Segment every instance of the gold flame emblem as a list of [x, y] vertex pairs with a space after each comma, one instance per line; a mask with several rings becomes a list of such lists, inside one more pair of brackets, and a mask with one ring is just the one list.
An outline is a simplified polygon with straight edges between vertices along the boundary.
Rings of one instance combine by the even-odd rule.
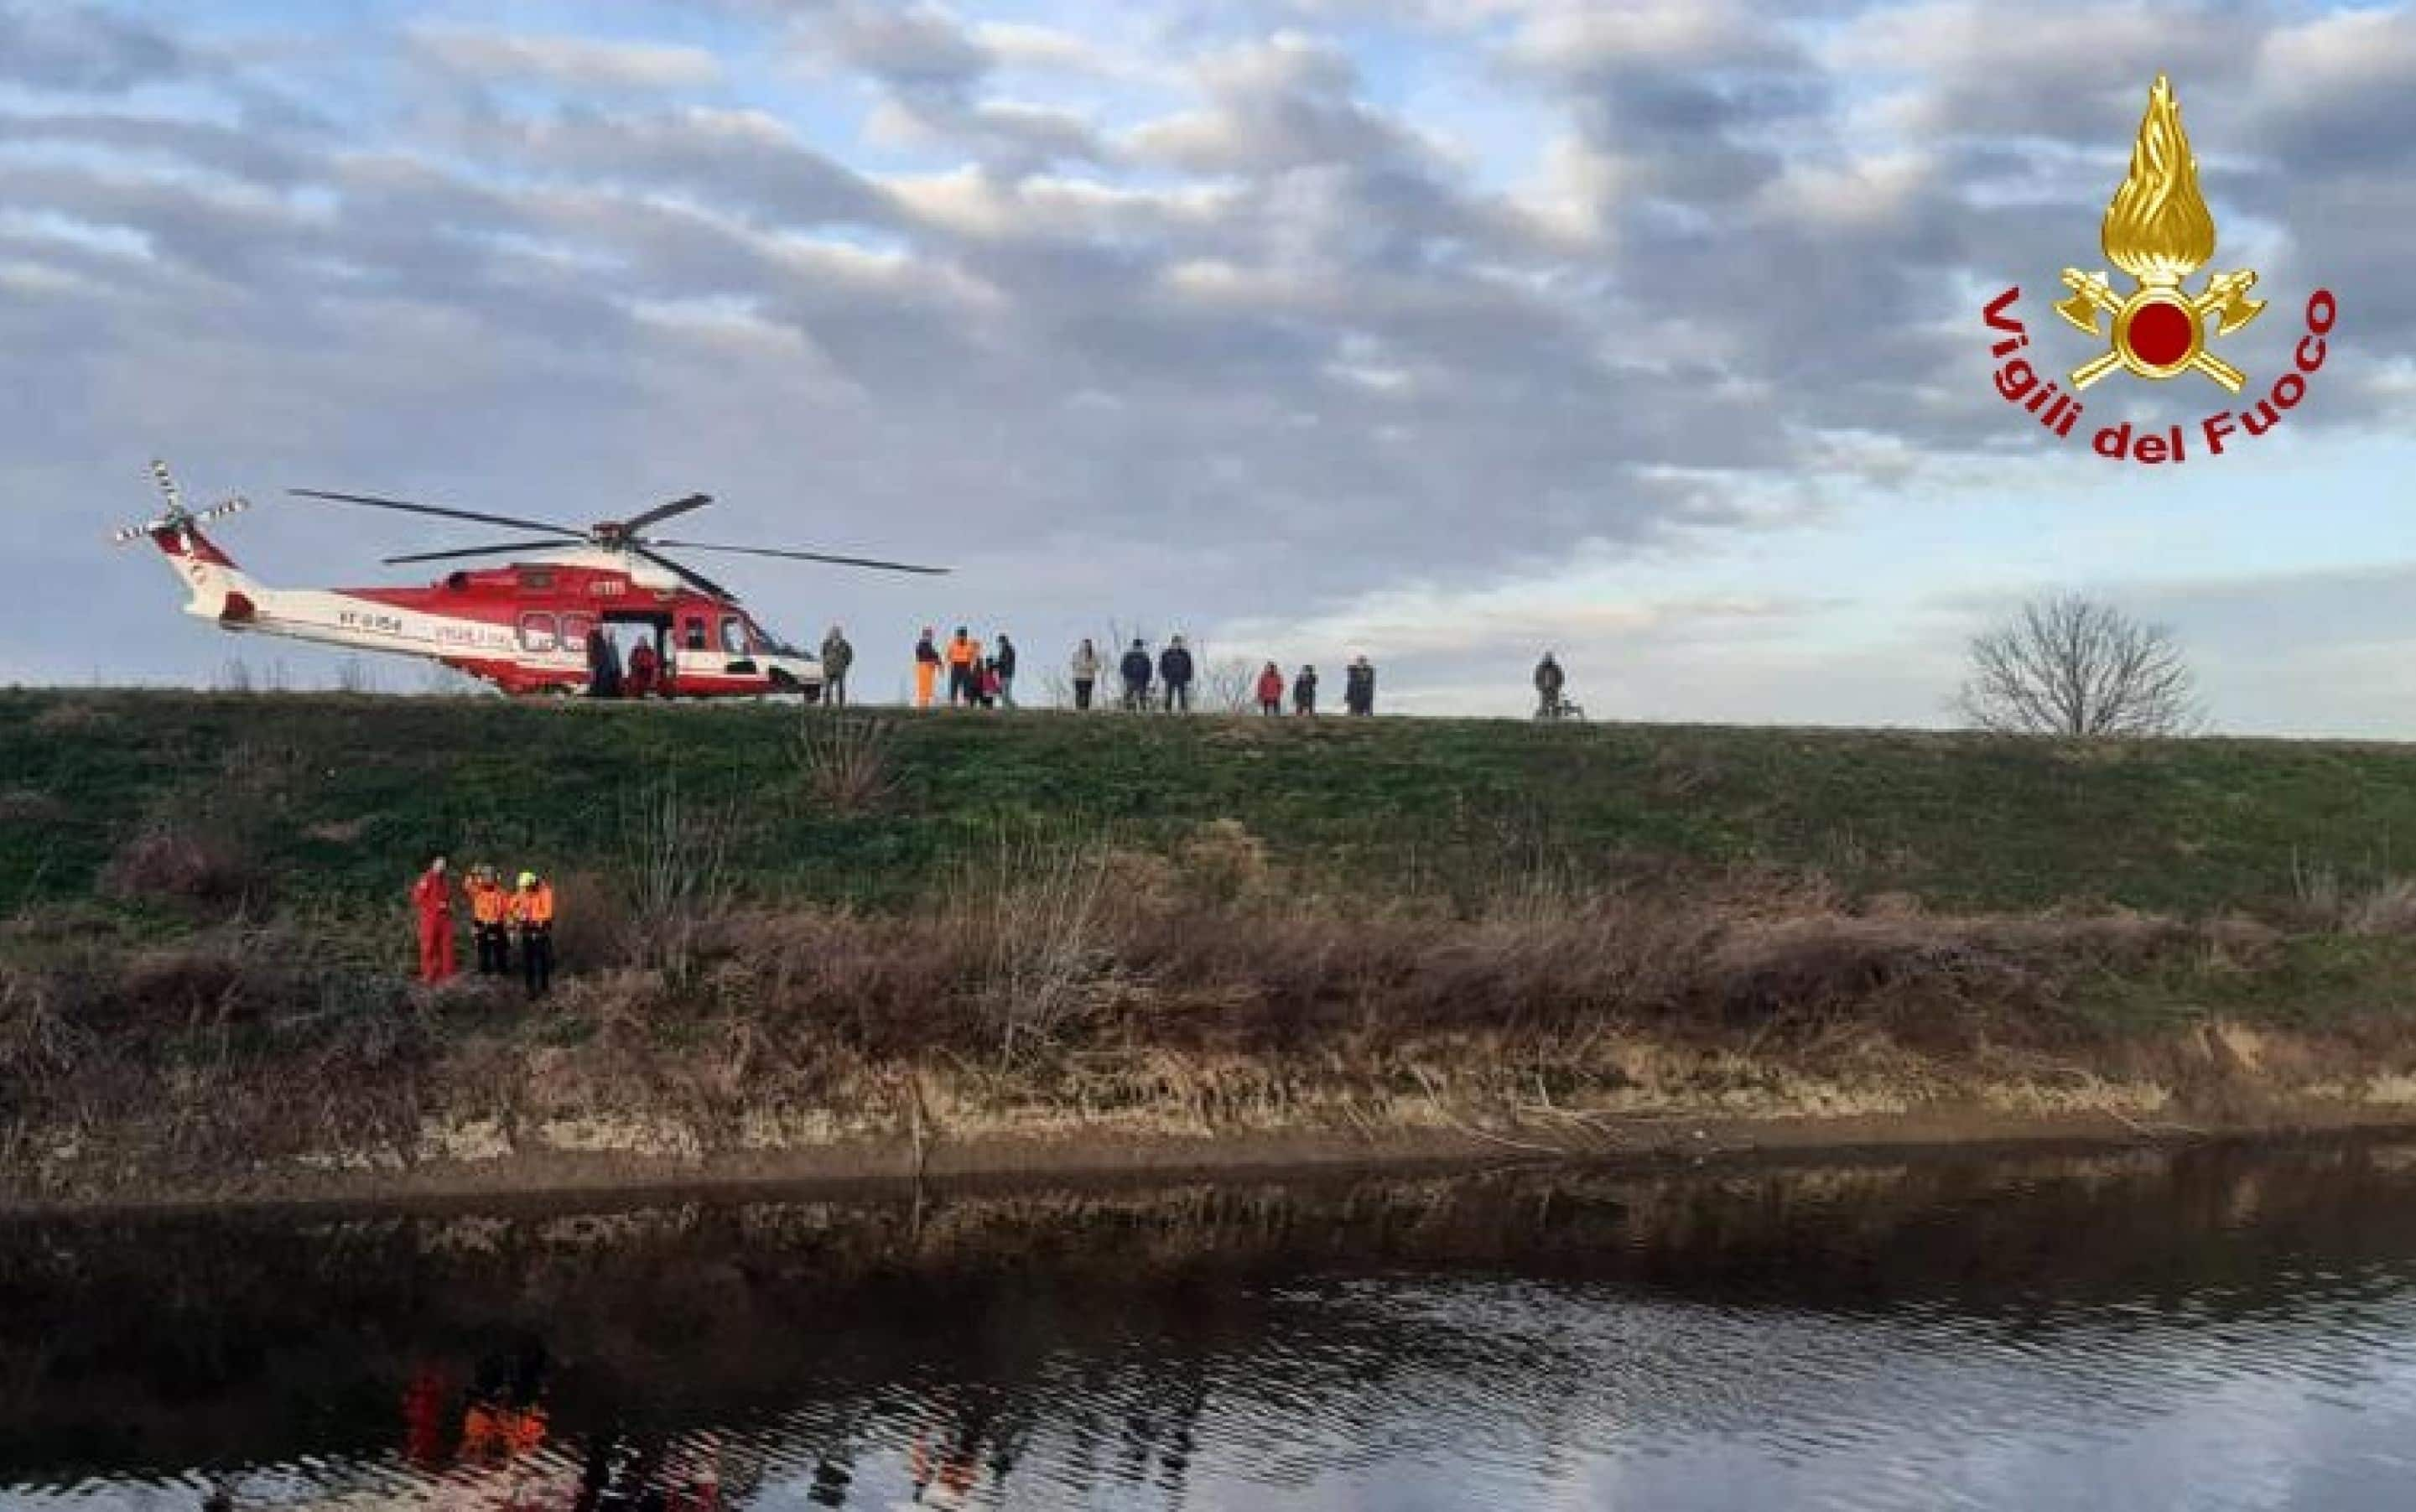
[[[2215, 321], [2214, 337], [2226, 336], [2254, 321], [2266, 306], [2246, 296], [2258, 276], [2247, 269], [2213, 274], [2201, 293], [2190, 294], [2183, 281], [2212, 257], [2217, 237], [2212, 217], [2199, 189], [2197, 164], [2182, 127], [2179, 106], [2167, 77], [2159, 73], [2152, 88], [2126, 176], [2109, 204], [2101, 229], [2101, 245], [2106, 258], [2139, 285], [2127, 297], [2115, 291], [2105, 273], [2065, 269], [2061, 280], [2073, 295], [2053, 308], [2073, 325], [2109, 340], [2109, 351], [2071, 372], [2069, 382], [2077, 391], [2121, 367], [2142, 378], [2162, 380], [2195, 370], [2236, 395], [2245, 383], [2242, 371], [2207, 351], [2207, 321]], [[2112, 316], [2110, 332], [2100, 322], [2105, 315]]]

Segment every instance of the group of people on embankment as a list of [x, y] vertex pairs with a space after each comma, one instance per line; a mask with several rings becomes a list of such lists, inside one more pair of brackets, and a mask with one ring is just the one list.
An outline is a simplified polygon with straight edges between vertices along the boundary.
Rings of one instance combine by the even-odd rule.
[[[1016, 708], [1014, 688], [1019, 656], [1010, 638], [1002, 631], [988, 648], [961, 624], [944, 645], [936, 641], [933, 627], [924, 627], [914, 650], [915, 707], [931, 707], [940, 679], [944, 671], [948, 703], [951, 707]], [[828, 666], [824, 665], [827, 688]]]
[[[1192, 710], [1200, 669], [1184, 635], [1176, 634], [1153, 656], [1145, 638], [1135, 637], [1111, 669], [1092, 639], [1084, 637], [1070, 654], [1066, 669], [1075, 710], [1087, 711], [1102, 705], [1101, 684], [1111, 672], [1118, 694], [1117, 706], [1128, 712], [1188, 713]], [[913, 650], [914, 707], [928, 710], [939, 700], [944, 674], [946, 703], [950, 707], [1017, 708], [1014, 691], [1019, 655], [1009, 636], [1000, 632], [989, 646], [960, 625], [944, 643], [931, 627], [925, 627]], [[1351, 715], [1373, 715], [1376, 696], [1376, 669], [1363, 654], [1346, 668], [1344, 706]], [[1282, 715], [1287, 682], [1276, 662], [1268, 661], [1249, 688], [1261, 714]], [[1304, 664], [1289, 682], [1292, 714], [1306, 716], [1317, 714], [1320, 680], [1315, 666]], [[826, 680], [831, 675], [826, 639], [824, 668]]]
[[[552, 885], [534, 870], [521, 870], [514, 887], [506, 889], [494, 869], [482, 863], [472, 866], [461, 890], [468, 903], [478, 972], [481, 975], [508, 976], [516, 955], [526, 993], [533, 1001], [550, 990], [553, 962], [552, 938], [557, 908]], [[413, 885], [410, 896], [416, 919], [420, 983], [438, 986], [458, 975], [453, 885], [445, 854], [435, 854]]]

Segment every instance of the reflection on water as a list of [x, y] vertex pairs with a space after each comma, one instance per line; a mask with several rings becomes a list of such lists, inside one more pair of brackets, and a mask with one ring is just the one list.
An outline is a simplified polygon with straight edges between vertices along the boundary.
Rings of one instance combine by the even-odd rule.
[[0, 1227], [0, 1502], [66, 1507], [417, 1505], [702, 1512], [721, 1506], [2362, 1508], [2416, 1506], [2416, 1157], [2377, 1146], [1623, 1176], [1564, 1170], [1134, 1192], [950, 1196], [892, 1202], [702, 1202], [593, 1213], [46, 1222]]

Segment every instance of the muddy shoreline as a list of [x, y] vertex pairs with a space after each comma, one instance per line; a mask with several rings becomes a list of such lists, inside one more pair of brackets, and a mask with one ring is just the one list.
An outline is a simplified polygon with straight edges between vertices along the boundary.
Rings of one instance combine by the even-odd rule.
[[1981, 1107], [1842, 1117], [1654, 1117], [1595, 1126], [1606, 1137], [1579, 1146], [1466, 1130], [1399, 1130], [1378, 1136], [1308, 1131], [1248, 1132], [1201, 1138], [974, 1139], [939, 1142], [918, 1152], [910, 1142], [850, 1143], [677, 1159], [626, 1153], [533, 1151], [491, 1159], [422, 1161], [402, 1169], [332, 1169], [291, 1162], [204, 1179], [133, 1179], [85, 1194], [0, 1197], [0, 1221], [331, 1209], [544, 1211], [697, 1200], [732, 1201], [768, 1196], [878, 1201], [927, 1193], [950, 1195], [1034, 1188], [1125, 1189], [1206, 1180], [1238, 1184], [1442, 1172], [1487, 1167], [1565, 1164], [1600, 1172], [1774, 1168], [1797, 1164], [2095, 1152], [2208, 1144], [2326, 1142], [2416, 1135], [2416, 1109], [2314, 1103], [2223, 1120], [2145, 1122], [2107, 1111], [2012, 1114]]

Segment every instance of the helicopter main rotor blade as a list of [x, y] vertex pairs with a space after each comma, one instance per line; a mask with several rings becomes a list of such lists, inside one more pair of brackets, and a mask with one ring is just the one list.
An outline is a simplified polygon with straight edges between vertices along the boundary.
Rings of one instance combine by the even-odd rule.
[[560, 550], [563, 544], [558, 538], [494, 544], [487, 546], [412, 553], [391, 556], [382, 559], [383, 565], [398, 565], [456, 559], [533, 551]]
[[953, 568], [793, 550], [757, 548], [689, 541], [651, 539], [646, 544], [653, 547], [686, 550], [699, 550], [813, 562], [925, 575], [947, 575]]
[[587, 533], [551, 522], [450, 508], [389, 498], [303, 489], [288, 489], [288, 492], [295, 496], [510, 527], [542, 530], [575, 540], [587, 539]]
[[697, 493], [661, 505], [621, 522], [624, 529], [631, 535], [649, 525], [708, 506], [714, 502], [710, 494]]
[[717, 598], [733, 602], [737, 601], [737, 595], [707, 577], [642, 546], [633, 546], [631, 550], [647, 560], [673, 573], [691, 585]]

